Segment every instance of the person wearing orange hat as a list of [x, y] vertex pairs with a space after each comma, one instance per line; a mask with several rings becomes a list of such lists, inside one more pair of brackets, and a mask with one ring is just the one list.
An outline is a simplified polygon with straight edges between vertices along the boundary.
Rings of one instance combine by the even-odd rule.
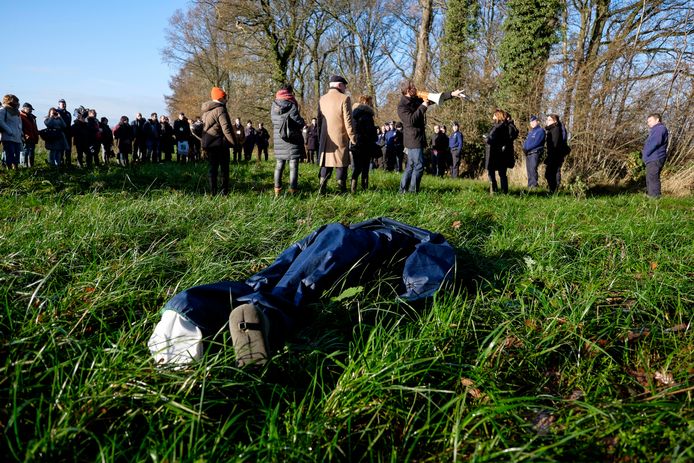
[[201, 147], [206, 151], [209, 163], [209, 175], [210, 191], [212, 195], [216, 195], [218, 190], [217, 186], [218, 172], [220, 167], [222, 176], [221, 185], [221, 194], [227, 195], [229, 187], [229, 168], [230, 158], [229, 147], [237, 144], [237, 142], [226, 106], [227, 96], [224, 90], [218, 87], [213, 87], [210, 93], [212, 100], [202, 104], [202, 114], [203, 127], [201, 139]]

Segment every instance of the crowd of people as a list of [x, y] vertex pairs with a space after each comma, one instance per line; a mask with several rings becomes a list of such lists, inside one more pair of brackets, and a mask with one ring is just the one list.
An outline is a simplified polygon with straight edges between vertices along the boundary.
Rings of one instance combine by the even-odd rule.
[[[419, 91], [411, 80], [403, 81], [397, 110], [400, 120], [377, 126], [372, 96], [362, 95], [353, 106], [344, 77], [333, 75], [329, 81], [329, 90], [319, 99], [318, 114], [308, 125], [303, 118], [291, 85], [284, 85], [277, 92], [270, 111], [275, 156], [274, 191], [277, 196], [283, 191], [283, 171], [289, 167], [289, 194], [298, 192], [299, 162], [319, 164], [318, 192], [327, 193], [328, 182], [334, 171], [338, 192], [347, 192], [349, 166], [352, 172], [349, 188], [352, 193], [369, 187], [369, 171], [379, 168], [402, 173], [399, 192], [419, 192], [422, 176], [425, 171], [432, 175], [458, 177], [464, 144], [459, 122], [453, 122], [450, 135], [445, 125], [434, 125], [430, 143], [426, 135], [426, 112], [429, 106], [465, 96], [460, 90], [436, 94]], [[202, 105], [202, 115], [189, 119], [181, 112], [172, 124], [168, 116], [153, 113], [146, 119], [138, 112], [132, 121], [124, 115], [112, 129], [106, 117], [98, 118], [96, 110], [80, 106], [70, 114], [64, 99], [58, 100], [57, 107], [51, 107], [44, 121], [45, 129], [39, 130], [31, 103], [25, 102], [20, 109], [18, 97], [10, 94], [4, 96], [0, 110], [0, 138], [3, 148], [2, 164], [9, 169], [34, 166], [38, 139], [44, 139], [49, 164], [53, 166], [71, 165], [74, 150], [77, 167], [88, 167], [113, 160], [124, 167], [132, 163], [173, 161], [174, 152], [178, 163], [192, 162], [205, 158], [209, 161], [210, 192], [227, 194], [229, 190], [229, 163], [251, 161], [255, 150], [258, 162], [269, 159], [270, 134], [261, 121], [255, 126], [250, 119], [244, 125], [238, 117], [232, 122], [227, 109], [227, 96], [223, 88], [213, 87], [210, 100]], [[542, 163], [549, 192], [556, 192], [561, 182], [561, 167], [570, 151], [566, 129], [556, 114], [548, 114], [544, 129], [537, 116], [531, 116], [527, 136], [522, 144], [529, 190], [538, 188], [538, 168]], [[519, 131], [509, 113], [497, 108], [492, 115], [492, 128], [482, 136], [486, 147], [485, 162], [491, 193], [508, 192], [507, 170], [515, 167], [516, 155], [514, 147]], [[668, 133], [657, 112], [647, 117], [650, 133], [643, 150], [648, 194], [654, 197], [660, 196], [660, 175], [667, 155]]]

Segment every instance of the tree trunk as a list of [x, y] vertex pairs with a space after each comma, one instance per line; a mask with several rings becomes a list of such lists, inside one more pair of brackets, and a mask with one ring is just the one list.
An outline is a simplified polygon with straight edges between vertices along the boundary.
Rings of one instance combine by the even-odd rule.
[[432, 26], [433, 18], [433, 0], [419, 0], [420, 6], [422, 10], [422, 18], [418, 32], [417, 43], [417, 52], [414, 66], [413, 79], [416, 86], [424, 86], [429, 72], [429, 62], [428, 58], [429, 52], [429, 38]]

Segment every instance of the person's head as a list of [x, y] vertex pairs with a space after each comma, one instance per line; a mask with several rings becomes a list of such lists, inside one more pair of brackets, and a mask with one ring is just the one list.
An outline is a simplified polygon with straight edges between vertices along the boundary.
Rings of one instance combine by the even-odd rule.
[[66, 108], [66, 101], [64, 99], [60, 99], [59, 101], [58, 99], [58, 108], [62, 110], [65, 110]]
[[317, 119], [316, 118], [312, 118], [311, 121], [311, 122], [314, 127], [317, 123]]
[[658, 113], [650, 113], [647, 119], [647, 123], [650, 129], [656, 125], [661, 122], [661, 115]]
[[129, 118], [127, 116], [123, 115], [122, 117], [121, 115], [120, 122], [122, 124], [128, 124], [129, 122]]
[[288, 83], [285, 83], [280, 86], [279, 91], [292, 94], [293, 92], [293, 88], [292, 84]]
[[505, 120], [505, 112], [499, 109], [496, 109], [493, 115], [493, 121], [497, 123]]
[[258, 124], [258, 128], [260, 129], [264, 128], [264, 126], [263, 122], [259, 122]]
[[162, 123], [166, 122], [166, 118], [167, 119], [165, 115], [161, 115], [159, 118], [160, 123]]
[[416, 96], [417, 92], [417, 89], [414, 83], [414, 81], [405, 79], [407, 80], [403, 80], [400, 84], [400, 90], [403, 96], [410, 97]]
[[156, 121], [158, 118], [158, 116], [156, 112], [152, 112], [154, 113], [151, 113], [150, 118], [151, 120]]
[[513, 120], [511, 114], [509, 112], [505, 112], [505, 120], [510, 121], [512, 121]]
[[104, 117], [103, 116], [100, 120], [101, 123], [107, 125], [109, 121], [108, 122], [108, 118]]
[[33, 110], [33, 106], [30, 103], [26, 102], [22, 105], [21, 110], [21, 111], [25, 113], [26, 114], [31, 114]]
[[440, 126], [438, 125], [434, 125], [433, 128], [434, 133], [437, 134], [440, 132]]
[[141, 118], [142, 120], [143, 116], [139, 111], [136, 115], [136, 119], [140, 120]]
[[452, 124], [452, 130], [455, 132], [459, 130], [459, 123], [456, 121], [455, 120]]
[[246, 127], [252, 128], [253, 126], [253, 124], [251, 120], [248, 120], [246, 125], [248, 126]]
[[395, 125], [396, 130], [402, 131], [403, 130], [403, 126], [402, 122], [397, 122]]
[[47, 117], [49, 118], [53, 118], [60, 117], [58, 112], [56, 108], [54, 107], [50, 107], [52, 108], [49, 108]]
[[533, 115], [531, 115], [529, 124], [532, 129], [536, 128], [539, 124], [539, 121], [537, 116]]
[[184, 120], [185, 118], [185, 114], [182, 112], [180, 112], [178, 116], [179, 120]]
[[329, 86], [330, 88], [334, 88], [344, 93], [346, 91], [347, 83], [346, 78], [345, 80], [342, 76], [336, 75], [334, 75], [330, 77], [329, 82]]
[[363, 104], [369, 106], [369, 107], [373, 107], [373, 97], [370, 95], [360, 95], [358, 99], [359, 104]]
[[19, 108], [19, 98], [12, 94], [8, 94], [3, 97], [2, 101], [2, 105], [5, 106], [10, 106], [16, 109]]
[[550, 125], [559, 123], [559, 116], [555, 114], [548, 114], [546, 120], [546, 125]]
[[91, 117], [96, 118], [97, 114], [96, 110], [94, 109], [89, 109], [87, 115], [87, 117]]
[[235, 118], [235, 124], [237, 125], [241, 125], [241, 123], [240, 118], [236, 117], [238, 118]]
[[213, 87], [210, 93], [212, 101], [213, 100], [218, 101], [222, 103], [226, 103], [227, 99], [227, 96], [225, 91], [221, 88], [217, 87]]

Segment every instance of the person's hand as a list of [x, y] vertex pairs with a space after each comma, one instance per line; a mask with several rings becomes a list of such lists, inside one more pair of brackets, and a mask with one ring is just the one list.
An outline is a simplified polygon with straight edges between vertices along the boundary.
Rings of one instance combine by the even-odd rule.
[[429, 101], [425, 99], [422, 104], [423, 106], [428, 107], [429, 103]]
[[463, 98], [467, 98], [467, 97], [463, 92], [463, 91], [458, 89], [458, 90], [453, 91], [451, 94], [452, 97]]

